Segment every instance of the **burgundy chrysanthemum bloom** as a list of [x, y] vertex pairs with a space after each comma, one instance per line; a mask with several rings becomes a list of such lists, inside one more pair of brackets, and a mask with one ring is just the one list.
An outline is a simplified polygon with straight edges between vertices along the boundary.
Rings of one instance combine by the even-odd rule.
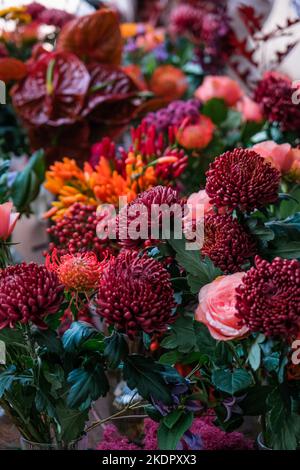
[[293, 103], [292, 99], [292, 95], [295, 91], [289, 78], [281, 74], [274, 72], [267, 72], [257, 86], [254, 96], [255, 101], [261, 104], [264, 116], [271, 122], [278, 122], [283, 131], [300, 131], [300, 109], [299, 105]]
[[25, 324], [30, 322], [41, 328], [46, 328], [43, 318], [49, 314], [55, 314], [59, 309], [63, 299], [63, 286], [59, 281], [57, 276], [54, 272], [49, 272], [45, 266], [40, 266], [34, 263], [27, 264], [22, 262], [22, 264], [8, 267], [0, 272], [0, 329], [7, 327], [13, 328], [19, 322]]
[[173, 32], [179, 35], [189, 32], [199, 39], [201, 38], [202, 29], [204, 14], [203, 10], [194, 7], [190, 5], [179, 5], [173, 11], [170, 18], [170, 27]]
[[[156, 186], [140, 194], [130, 203], [121, 209], [116, 220], [116, 229], [117, 239], [120, 244], [127, 248], [137, 248], [143, 246], [145, 242], [150, 240], [154, 241], [160, 238], [161, 234], [160, 232], [164, 213], [165, 215], [168, 210], [173, 221], [177, 217], [182, 217], [182, 213], [181, 202], [177, 191], [168, 186]], [[175, 212], [170, 212], [171, 207]]]
[[251, 235], [237, 220], [232, 218], [231, 215], [210, 215], [205, 218], [205, 232], [204, 243], [201, 252], [204, 256], [208, 256], [214, 264], [222, 270], [225, 274], [238, 272], [243, 270], [243, 266], [257, 253], [256, 244], [255, 240]]
[[141, 256], [136, 252], [125, 250], [117, 257], [113, 257], [108, 261], [101, 274], [99, 288], [96, 299], [97, 313], [109, 323], [114, 325], [117, 329], [127, 333], [129, 337], [135, 337], [140, 330], [150, 334], [166, 330], [168, 324], [172, 323], [174, 319], [172, 311], [175, 306], [173, 290], [169, 273], [158, 261], [145, 255]]
[[210, 202], [220, 208], [224, 207], [231, 211], [237, 208], [243, 211], [250, 212], [257, 208], [260, 208], [277, 201], [280, 181], [280, 172], [262, 157], [254, 151], [249, 149], [237, 148], [232, 151], [228, 151], [219, 156], [211, 163], [207, 172], [206, 191], [210, 198]]
[[95, 253], [99, 260], [105, 259], [108, 249], [106, 242], [98, 238], [96, 232], [97, 224], [101, 221], [102, 217], [97, 215], [95, 207], [90, 205], [86, 205], [79, 203], [75, 203], [70, 208], [66, 214], [47, 230], [48, 233], [53, 241], [49, 245], [49, 252], [52, 252], [53, 249], [57, 249], [58, 256], [85, 252], [90, 251]]
[[277, 257], [271, 263], [256, 256], [255, 265], [245, 275], [242, 280], [242, 284], [236, 289], [237, 294], [236, 299], [237, 316], [243, 325], [247, 325], [252, 332], [261, 332], [267, 336], [278, 336], [288, 338], [295, 336], [299, 333], [300, 327], [300, 263], [296, 260], [288, 260]]

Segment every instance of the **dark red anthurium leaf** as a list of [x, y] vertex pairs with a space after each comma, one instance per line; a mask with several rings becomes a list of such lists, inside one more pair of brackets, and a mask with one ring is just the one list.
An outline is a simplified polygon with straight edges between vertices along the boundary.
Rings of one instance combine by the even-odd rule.
[[122, 50], [122, 38], [116, 13], [108, 9], [102, 9], [94, 13], [77, 18], [67, 23], [60, 32], [57, 43], [57, 50], [72, 52], [85, 62], [97, 62], [116, 65], [120, 65]]
[[46, 125], [59, 126], [76, 122], [81, 112], [89, 85], [90, 79], [89, 74], [84, 64], [73, 54], [62, 52], [53, 52], [55, 53], [42, 54], [35, 64], [31, 64], [27, 77], [12, 88], [11, 92], [14, 106], [17, 112], [28, 126], [35, 126]]
[[6, 83], [13, 80], [20, 80], [27, 75], [27, 67], [25, 63], [17, 59], [8, 57], [3, 57], [5, 58], [0, 58], [0, 80], [4, 81]]
[[124, 120], [129, 120], [137, 105], [138, 95], [139, 89], [130, 77], [121, 69], [117, 67], [101, 64], [94, 63], [87, 66], [90, 73], [90, 85], [83, 114], [85, 116], [89, 115], [89, 118], [98, 122], [106, 123], [111, 122], [116, 123], [124, 122]]
[[53, 162], [67, 156], [81, 162], [86, 159], [89, 151], [89, 146], [90, 130], [88, 124], [84, 121], [80, 121], [73, 124], [60, 126], [59, 128], [45, 125], [46, 126], [33, 127], [29, 128], [29, 138], [32, 151], [42, 148], [44, 149], [48, 165]]

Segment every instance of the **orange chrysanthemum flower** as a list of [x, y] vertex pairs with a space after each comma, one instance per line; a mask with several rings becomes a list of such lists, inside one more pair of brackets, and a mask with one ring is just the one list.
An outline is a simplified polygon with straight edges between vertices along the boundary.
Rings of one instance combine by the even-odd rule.
[[47, 255], [45, 264], [48, 270], [56, 273], [60, 282], [69, 290], [78, 293], [87, 293], [96, 289], [99, 283], [100, 270], [102, 265], [98, 260], [94, 252], [89, 252], [63, 255], [59, 259], [56, 248], [50, 255]]

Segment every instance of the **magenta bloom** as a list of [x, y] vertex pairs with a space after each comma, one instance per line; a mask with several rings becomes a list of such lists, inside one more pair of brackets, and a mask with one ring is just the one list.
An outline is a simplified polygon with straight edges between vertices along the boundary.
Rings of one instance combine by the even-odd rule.
[[56, 274], [48, 271], [45, 266], [40, 266], [34, 263], [27, 264], [22, 262], [22, 264], [8, 267], [0, 272], [0, 329], [7, 327], [14, 328], [18, 322], [25, 324], [32, 323], [42, 328], [46, 326], [43, 320], [47, 315], [57, 313], [63, 300], [63, 287], [60, 283]]
[[264, 116], [270, 121], [279, 123], [283, 131], [300, 131], [300, 109], [299, 105], [293, 103], [292, 99], [292, 95], [295, 90], [292, 86], [291, 80], [287, 77], [281, 74], [274, 72], [267, 72], [259, 83], [255, 91], [255, 101], [261, 104]]
[[175, 307], [174, 296], [169, 273], [159, 262], [145, 255], [140, 256], [136, 251], [123, 251], [116, 257], [111, 258], [103, 269], [100, 280], [98, 293], [96, 299], [97, 313], [109, 323], [114, 325], [119, 330], [126, 332], [130, 338], [142, 331], [149, 333], [160, 332], [166, 330], [167, 326], [174, 320], [173, 309]]
[[237, 148], [232, 151], [228, 151], [219, 156], [211, 163], [207, 172], [206, 192], [210, 198], [210, 202], [220, 208], [226, 208], [231, 211], [238, 208], [243, 211], [250, 212], [257, 208], [262, 208], [268, 204], [276, 202], [278, 198], [279, 185], [280, 179], [280, 172], [262, 157], [252, 150]]
[[245, 275], [240, 286], [236, 290], [237, 294], [236, 303], [237, 317], [241, 320], [242, 324], [247, 325], [252, 332], [261, 332], [268, 336], [279, 336], [287, 338], [298, 335], [300, 328], [300, 263], [296, 260], [288, 260], [277, 257], [271, 263], [256, 256], [255, 263], [256, 266], [251, 268]]

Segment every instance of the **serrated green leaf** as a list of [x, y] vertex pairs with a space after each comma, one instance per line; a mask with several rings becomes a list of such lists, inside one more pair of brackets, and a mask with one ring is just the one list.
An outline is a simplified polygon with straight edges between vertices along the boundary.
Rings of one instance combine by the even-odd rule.
[[150, 358], [145, 357], [138, 355], [132, 355], [127, 357], [124, 363], [123, 374], [128, 386], [132, 389], [136, 388], [142, 397], [148, 400], [155, 399], [167, 404], [171, 404], [171, 393], [164, 378], [164, 365], [155, 362]]
[[123, 334], [118, 332], [114, 332], [110, 337], [105, 338], [105, 346], [104, 355], [107, 360], [109, 367], [113, 369], [117, 368], [121, 361], [125, 360], [129, 352], [128, 344]]
[[97, 330], [93, 326], [86, 322], [79, 321], [77, 322], [73, 322], [68, 330], [64, 334], [62, 338], [63, 347], [66, 351], [71, 353], [76, 351], [84, 341], [93, 336], [97, 334]]
[[102, 365], [98, 363], [95, 366], [88, 369], [82, 367], [71, 371], [68, 377], [68, 383], [72, 385], [67, 398], [67, 403], [70, 408], [88, 409], [93, 401], [97, 400], [100, 396], [105, 396], [109, 389], [109, 384]]

